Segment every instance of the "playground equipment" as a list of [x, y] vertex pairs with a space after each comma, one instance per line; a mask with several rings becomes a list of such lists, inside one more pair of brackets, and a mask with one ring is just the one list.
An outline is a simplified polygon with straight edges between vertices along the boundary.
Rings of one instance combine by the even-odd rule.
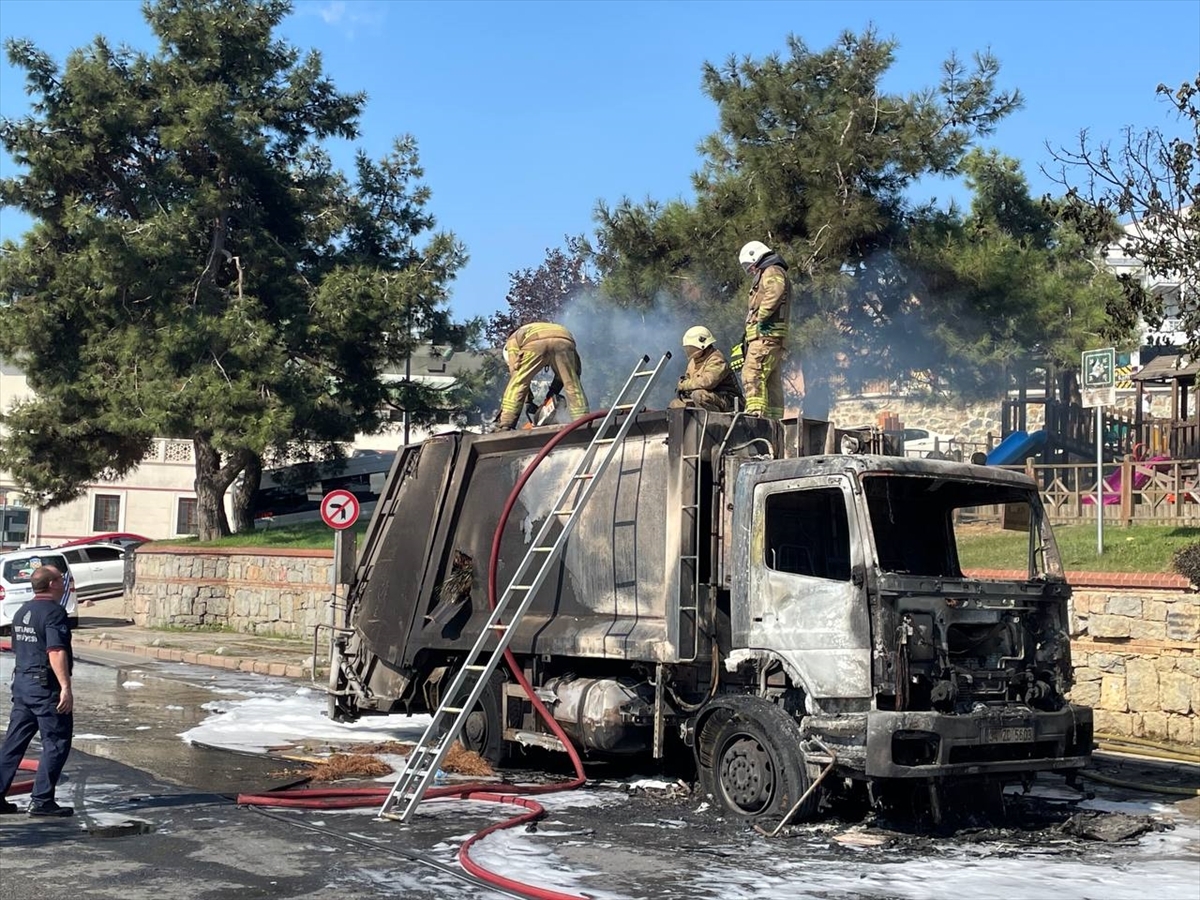
[[[1155, 474], [1155, 463], [1164, 462], [1170, 462], [1170, 456], [1157, 455], [1144, 460], [1135, 460], [1136, 464], [1133, 469], [1132, 490], [1142, 490]], [[1104, 479], [1102, 493], [1103, 502], [1105, 506], [1116, 505], [1120, 503], [1124, 468], [1119, 468]], [[1095, 494], [1089, 494], [1081, 497], [1083, 505], [1095, 505]], [[1174, 502], [1174, 495], [1169, 495], [1168, 502]]]
[[1017, 430], [1007, 436], [987, 454], [986, 465], [1013, 465], [1021, 463], [1045, 444], [1047, 435], [1044, 429], [1029, 433], [1023, 430]]

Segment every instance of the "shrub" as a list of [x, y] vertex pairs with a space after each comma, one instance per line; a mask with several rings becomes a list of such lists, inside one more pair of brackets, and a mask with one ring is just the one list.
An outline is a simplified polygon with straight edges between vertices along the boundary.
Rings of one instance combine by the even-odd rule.
[[1188, 579], [1192, 585], [1200, 587], [1200, 542], [1181, 548], [1175, 552], [1172, 561], [1172, 565], [1175, 571]]

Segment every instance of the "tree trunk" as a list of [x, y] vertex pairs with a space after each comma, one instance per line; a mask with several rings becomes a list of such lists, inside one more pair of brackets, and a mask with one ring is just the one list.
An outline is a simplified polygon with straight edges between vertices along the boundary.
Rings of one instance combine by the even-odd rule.
[[236, 532], [241, 533], [251, 532], [255, 529], [253, 498], [261, 483], [262, 461], [258, 454], [247, 451], [246, 455], [247, 461], [242, 471], [242, 479], [235, 487], [232, 496], [233, 527]]
[[212, 443], [210, 434], [196, 434], [193, 438], [196, 462], [196, 477], [194, 485], [197, 497], [197, 509], [199, 540], [209, 541], [231, 534], [223, 502], [224, 493], [245, 463], [247, 451], [240, 450], [231, 455], [230, 459], [223, 465], [220, 452]]

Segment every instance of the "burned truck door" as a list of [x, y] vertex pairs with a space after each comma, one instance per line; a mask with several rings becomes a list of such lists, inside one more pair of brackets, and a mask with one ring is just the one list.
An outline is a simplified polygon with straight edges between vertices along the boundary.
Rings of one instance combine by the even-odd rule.
[[851, 478], [843, 475], [760, 483], [755, 488], [749, 546], [747, 606], [750, 618], [745, 647], [772, 651], [812, 698], [869, 698], [871, 694], [871, 649], [869, 615], [864, 579], [863, 530], [858, 519]]

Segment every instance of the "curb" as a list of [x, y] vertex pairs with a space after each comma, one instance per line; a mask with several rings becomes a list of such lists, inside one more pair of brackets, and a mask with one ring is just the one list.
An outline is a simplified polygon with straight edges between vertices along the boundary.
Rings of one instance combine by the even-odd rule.
[[312, 673], [303, 665], [236, 657], [205, 652], [187, 651], [178, 648], [160, 647], [109, 639], [83, 637], [76, 633], [71, 640], [75, 649], [87, 647], [125, 653], [163, 661], [180, 662], [228, 670], [308, 681]]

